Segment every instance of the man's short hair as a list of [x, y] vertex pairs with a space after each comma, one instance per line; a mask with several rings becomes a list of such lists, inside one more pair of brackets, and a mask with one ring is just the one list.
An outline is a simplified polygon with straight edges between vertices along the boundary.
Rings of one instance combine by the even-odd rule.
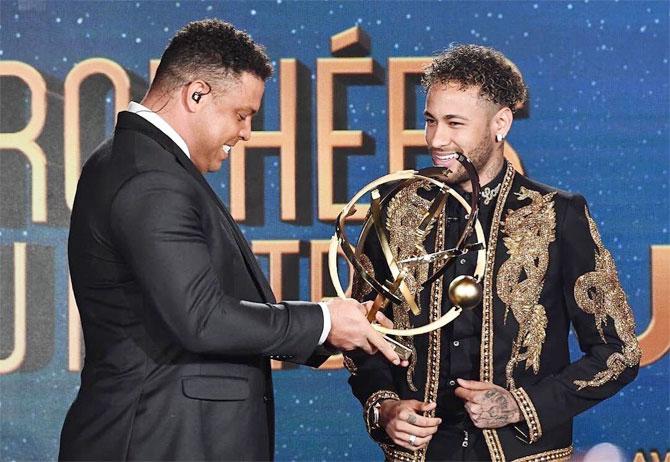
[[422, 83], [426, 90], [436, 83], [442, 84], [453, 82], [460, 84], [462, 88], [469, 87], [479, 87], [481, 97], [498, 105], [509, 108], [513, 111], [523, 106], [527, 98], [527, 88], [518, 69], [501, 53], [491, 48], [472, 44], [453, 45], [439, 54], [424, 71]]
[[174, 35], [162, 56], [152, 86], [170, 89], [199, 78], [206, 80], [217, 80], [233, 77], [238, 77], [244, 72], [250, 72], [264, 81], [272, 75], [272, 66], [263, 46], [255, 43], [246, 32], [238, 30], [231, 24], [217, 19], [206, 19], [189, 23]]

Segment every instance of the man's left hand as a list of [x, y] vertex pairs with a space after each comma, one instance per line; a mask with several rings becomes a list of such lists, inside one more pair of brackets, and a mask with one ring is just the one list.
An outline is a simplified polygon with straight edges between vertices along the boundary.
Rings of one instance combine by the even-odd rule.
[[455, 395], [465, 401], [465, 408], [476, 427], [483, 429], [499, 428], [509, 424], [519, 422], [523, 419], [519, 408], [512, 394], [507, 390], [501, 387], [491, 383], [469, 380], [460, 379], [457, 379], [460, 386], [455, 389]]

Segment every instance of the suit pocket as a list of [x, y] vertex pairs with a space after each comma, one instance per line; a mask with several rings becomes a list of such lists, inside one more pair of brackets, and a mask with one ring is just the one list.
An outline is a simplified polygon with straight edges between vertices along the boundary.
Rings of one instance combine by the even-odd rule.
[[248, 379], [241, 377], [219, 376], [191, 376], [182, 378], [182, 392], [187, 398], [217, 401], [239, 401], [247, 399], [249, 395], [249, 388]]

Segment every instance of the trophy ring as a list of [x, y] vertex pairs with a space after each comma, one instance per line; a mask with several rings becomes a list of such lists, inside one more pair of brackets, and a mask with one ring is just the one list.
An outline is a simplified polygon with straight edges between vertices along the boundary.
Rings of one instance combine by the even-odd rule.
[[[471, 199], [469, 203], [456, 191], [446, 184], [447, 177], [451, 172], [448, 168], [432, 167], [419, 170], [403, 170], [383, 176], [369, 183], [356, 193], [341, 211], [336, 220], [336, 230], [330, 242], [328, 257], [329, 274], [338, 297], [346, 297], [340, 282], [337, 266], [338, 246], [359, 277], [366, 281], [377, 294], [372, 308], [368, 314], [368, 320], [373, 323], [377, 311], [382, 310], [390, 303], [400, 304], [406, 302], [413, 314], [418, 315], [420, 310], [414, 297], [405, 281], [409, 269], [417, 265], [433, 263], [433, 271], [423, 283], [424, 288], [443, 275], [452, 259], [472, 251], [478, 252], [476, 267], [472, 276], [464, 275], [455, 278], [449, 283], [448, 295], [453, 307], [439, 318], [422, 326], [403, 329], [389, 329], [375, 323], [371, 325], [398, 349], [406, 348], [388, 336], [412, 336], [427, 333], [440, 328], [456, 319], [464, 309], [474, 308], [481, 301], [482, 293], [480, 282], [485, 268], [485, 236], [480, 222], [477, 218], [480, 186], [476, 169], [464, 154], [456, 152], [446, 157], [455, 159], [466, 169], [472, 189]], [[401, 189], [416, 181], [427, 182], [439, 189], [436, 196], [432, 199], [413, 235], [416, 251], [410, 258], [397, 261], [391, 250], [382, 218], [382, 206]], [[467, 224], [453, 248], [422, 256], [419, 250], [430, 229], [430, 225], [445, 207], [448, 195], [454, 197], [466, 211]], [[393, 280], [380, 282], [365, 269], [360, 258], [367, 235], [372, 231], [376, 232], [381, 250]], [[362, 197], [369, 193], [371, 197], [370, 212], [363, 224], [356, 246], [351, 243], [346, 230], [346, 219], [355, 213], [355, 206]], [[378, 188], [389, 184], [394, 184], [382, 198]], [[465, 244], [474, 230], [478, 243]]]

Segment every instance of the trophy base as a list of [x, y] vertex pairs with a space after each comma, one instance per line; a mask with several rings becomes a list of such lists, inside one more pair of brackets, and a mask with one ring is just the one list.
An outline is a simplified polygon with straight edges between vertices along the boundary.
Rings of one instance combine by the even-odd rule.
[[412, 354], [412, 349], [405, 346], [385, 334], [383, 337], [387, 342], [391, 344], [395, 352], [397, 353], [401, 360], [409, 360]]

